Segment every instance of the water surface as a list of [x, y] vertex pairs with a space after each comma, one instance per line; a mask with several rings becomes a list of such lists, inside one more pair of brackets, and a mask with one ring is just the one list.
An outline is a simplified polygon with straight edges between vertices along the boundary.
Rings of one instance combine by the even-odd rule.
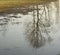
[[[55, 55], [59, 54], [60, 50], [60, 43], [59, 45], [60, 39], [60, 25], [59, 25], [60, 23], [57, 23], [57, 21], [60, 21], [56, 18], [58, 17], [59, 19], [58, 14], [59, 14], [57, 10], [58, 6], [57, 8], [56, 5], [53, 1], [52, 3], [44, 5], [38, 5], [32, 6], [34, 5], [19, 8], [14, 8], [11, 10], [12, 12], [5, 13], [2, 15], [0, 15], [0, 55]], [[13, 10], [18, 10], [15, 12], [13, 12]], [[27, 7], [29, 8], [27, 10]]]

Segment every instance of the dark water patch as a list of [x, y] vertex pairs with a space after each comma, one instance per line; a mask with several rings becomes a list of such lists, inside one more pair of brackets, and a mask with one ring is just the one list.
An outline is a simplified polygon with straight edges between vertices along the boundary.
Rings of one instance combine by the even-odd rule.
[[0, 25], [6, 25], [8, 23], [4, 22], [2, 23], [0, 23]]
[[9, 18], [21, 18], [21, 16], [17, 16], [16, 15], [12, 16], [9, 16]]

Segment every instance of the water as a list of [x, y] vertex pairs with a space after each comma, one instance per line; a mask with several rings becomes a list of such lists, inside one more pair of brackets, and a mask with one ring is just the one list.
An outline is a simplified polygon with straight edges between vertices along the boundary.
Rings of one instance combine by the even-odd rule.
[[[20, 12], [15, 13], [17, 12], [13, 13], [15, 12], [9, 14], [1, 15], [0, 18], [0, 55], [56, 55], [60, 53], [60, 43], [59, 45], [60, 39], [60, 25], [59, 25], [60, 23], [56, 23], [56, 17], [59, 15], [57, 14], [56, 16], [57, 11], [57, 6], [56, 8], [55, 3], [52, 3], [48, 6], [50, 6], [49, 9], [50, 12], [49, 12], [48, 11], [46, 7], [45, 8], [46, 9], [43, 13], [44, 13], [42, 16], [43, 19], [44, 16], [44, 18], [41, 23], [41, 19], [39, 22], [36, 18], [37, 18], [41, 17], [41, 16], [37, 14], [40, 13], [42, 14], [42, 11], [44, 10], [44, 6], [42, 6], [41, 11], [39, 10], [36, 11], [36, 9], [34, 11], [33, 9], [28, 11], [24, 10], [19, 13]], [[37, 8], [37, 9], [40, 8], [40, 4]], [[49, 15], [51, 16], [48, 16], [48, 12], [50, 14]], [[45, 13], [46, 15], [47, 17], [45, 17]], [[36, 8], [36, 7], [35, 5], [34, 8]], [[48, 18], [50, 17], [50, 19], [47, 19]], [[31, 5], [30, 7], [32, 7]], [[46, 20], [44, 19], [46, 18]]]

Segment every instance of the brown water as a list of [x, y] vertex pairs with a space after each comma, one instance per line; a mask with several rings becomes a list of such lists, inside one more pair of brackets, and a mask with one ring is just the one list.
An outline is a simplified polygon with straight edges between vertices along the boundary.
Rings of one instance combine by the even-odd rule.
[[[59, 44], [60, 40], [60, 27], [59, 23], [60, 25], [58, 14], [57, 8], [55, 3], [53, 1], [52, 3], [44, 5], [40, 5], [36, 6], [37, 5], [33, 6], [33, 5], [21, 8], [15, 8], [12, 10], [20, 10], [19, 12], [15, 12], [11, 13], [11, 12], [7, 14], [5, 12], [4, 15], [0, 15], [0, 55], [56, 55], [60, 53], [60, 42]], [[28, 7], [28, 9], [26, 8]], [[58, 19], [57, 18], [58, 16]], [[57, 22], [58, 21], [58, 24]]]

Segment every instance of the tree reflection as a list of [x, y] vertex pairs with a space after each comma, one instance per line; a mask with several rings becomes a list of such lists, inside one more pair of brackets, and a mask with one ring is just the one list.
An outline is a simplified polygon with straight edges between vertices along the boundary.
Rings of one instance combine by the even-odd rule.
[[[27, 29], [27, 33], [26, 31], [27, 35], [27, 38], [30, 43], [33, 47], [34, 48], [38, 48], [42, 46], [44, 46], [44, 45], [46, 42], [46, 37], [47, 37], [49, 42], [53, 40], [52, 39], [50, 36], [48, 30], [50, 26], [51, 28], [52, 23], [51, 25], [51, 21], [50, 16], [49, 11], [50, 13], [49, 8], [49, 4], [47, 7], [47, 4], [45, 4], [40, 6], [38, 5], [34, 6], [33, 4], [33, 10], [34, 8], [33, 13], [33, 21], [28, 24], [27, 26], [28, 28]], [[36, 8], [36, 9], [35, 10], [35, 8]]]
[[[29, 24], [27, 24], [27, 26], [28, 28], [26, 30], [28, 31], [26, 33], [27, 33], [27, 38], [30, 41], [30, 43], [34, 48], [38, 48], [45, 45], [44, 44], [46, 43], [46, 36], [48, 38], [49, 42], [52, 40], [49, 34], [48, 30], [49, 31], [49, 27], [51, 27], [52, 24], [52, 22], [51, 22], [50, 5], [47, 3], [42, 5], [38, 5], [37, 3], [36, 5], [32, 5], [32, 7], [29, 8], [29, 7], [24, 7], [24, 8], [23, 7], [19, 9], [19, 8], [15, 8], [8, 13], [12, 13], [13, 12], [14, 13], [15, 12], [16, 13], [17, 12], [17, 13], [20, 13], [25, 15], [28, 15], [28, 12], [33, 12], [33, 19], [32, 22], [30, 22]], [[2, 21], [2, 23], [0, 23], [0, 25], [3, 31], [4, 31], [4, 33], [7, 33], [5, 32], [7, 30], [7, 27], [6, 27], [9, 21], [9, 19], [7, 18], [0, 19], [0, 21]], [[19, 20], [21, 18], [21, 16], [18, 17], [19, 16], [13, 15], [13, 16], [9, 16], [9, 18], [12, 18], [11, 21], [12, 24], [19, 24], [21, 22]], [[13, 10], [15, 10], [13, 11]], [[18, 18], [16, 19], [16, 18]], [[16, 20], [16, 21], [15, 21]], [[19, 21], [19, 22], [18, 21]], [[4, 27], [3, 27], [4, 26]]]

